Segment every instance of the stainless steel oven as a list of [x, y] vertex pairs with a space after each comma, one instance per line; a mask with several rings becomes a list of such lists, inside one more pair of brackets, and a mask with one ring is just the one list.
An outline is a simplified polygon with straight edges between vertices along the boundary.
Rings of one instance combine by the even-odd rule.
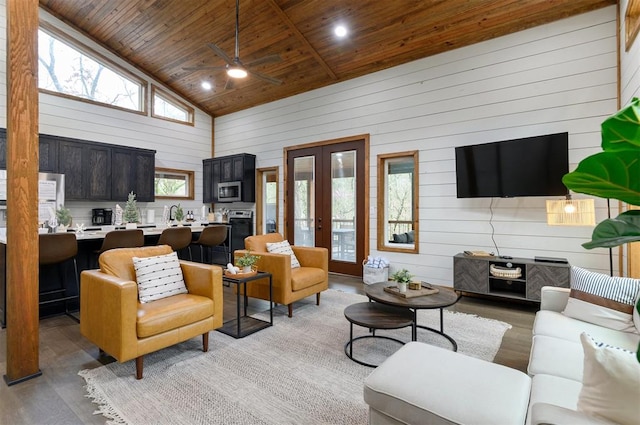
[[242, 182], [238, 181], [234, 182], [224, 182], [218, 183], [217, 192], [218, 202], [236, 202], [242, 200]]
[[229, 210], [228, 221], [231, 226], [231, 252], [238, 250], [245, 249], [244, 240], [247, 236], [251, 236], [254, 234], [253, 227], [253, 215], [251, 210]]

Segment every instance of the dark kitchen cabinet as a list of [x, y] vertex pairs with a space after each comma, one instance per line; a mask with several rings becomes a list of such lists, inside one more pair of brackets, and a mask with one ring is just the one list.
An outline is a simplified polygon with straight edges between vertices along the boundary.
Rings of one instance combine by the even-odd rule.
[[42, 172], [56, 173], [58, 169], [58, 139], [54, 137], [45, 135], [39, 135], [39, 171]]
[[255, 155], [249, 154], [239, 154], [228, 156], [215, 158], [211, 158], [203, 160], [203, 201], [206, 203], [214, 202], [213, 203], [219, 202], [217, 198], [217, 191], [218, 183], [223, 182], [242, 182], [242, 202], [255, 202]]
[[[57, 145], [58, 141], [55, 137], [43, 135], [40, 135], [39, 140], [39, 172], [57, 172], [58, 153], [58, 149]], [[7, 142], [6, 129], [0, 129], [0, 169], [6, 169], [7, 165], [7, 159], [6, 155], [7, 151]]]
[[130, 148], [114, 148], [112, 152], [112, 160], [114, 165], [112, 171], [112, 200], [117, 201], [126, 201], [129, 193], [133, 191], [136, 195], [136, 200], [143, 202], [152, 202], [155, 200], [154, 185], [155, 163], [155, 151]]
[[107, 145], [89, 143], [65, 140], [59, 142], [59, 155], [58, 172], [65, 175], [65, 200], [111, 200], [111, 172], [112, 165], [111, 148]]

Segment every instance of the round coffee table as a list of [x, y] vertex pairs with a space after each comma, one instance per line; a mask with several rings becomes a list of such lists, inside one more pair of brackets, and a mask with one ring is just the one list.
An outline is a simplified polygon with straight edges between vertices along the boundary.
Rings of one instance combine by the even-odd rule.
[[[412, 335], [415, 334], [415, 313], [406, 308], [399, 308], [392, 306], [379, 303], [367, 302], [362, 302], [347, 306], [344, 311], [345, 318], [350, 322], [350, 339], [345, 345], [345, 354], [352, 360], [362, 365], [370, 367], [377, 367], [377, 365], [364, 362], [353, 357], [353, 342], [365, 338], [379, 338], [394, 341], [404, 346], [405, 342], [391, 337], [376, 335], [375, 329], [397, 329], [409, 326], [412, 326]], [[371, 329], [371, 335], [366, 335], [353, 338], [353, 326], [354, 324]]]
[[[365, 293], [369, 299], [383, 304], [396, 307], [407, 308], [413, 312], [415, 325], [413, 328], [412, 338], [413, 342], [417, 340], [417, 328], [424, 329], [439, 334], [446, 338], [451, 342], [454, 351], [457, 351], [457, 343], [453, 338], [444, 332], [443, 319], [443, 308], [453, 305], [460, 299], [460, 295], [450, 288], [433, 285], [439, 289], [439, 293], [408, 298], [401, 297], [385, 291], [384, 288], [388, 286], [394, 286], [392, 282], [382, 282], [369, 285], [365, 285]], [[417, 325], [417, 310], [422, 309], [440, 309], [440, 330], [424, 326]]]

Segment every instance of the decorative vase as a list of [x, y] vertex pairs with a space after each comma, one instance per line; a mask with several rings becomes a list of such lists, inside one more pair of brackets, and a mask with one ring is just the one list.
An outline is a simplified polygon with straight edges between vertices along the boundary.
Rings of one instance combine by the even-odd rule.
[[407, 291], [407, 282], [397, 282], [397, 287], [398, 285], [399, 292], [404, 293]]
[[243, 273], [251, 273], [252, 271], [252, 266], [243, 266], [242, 271], [243, 269]]
[[126, 223], [125, 226], [126, 229], [136, 229], [137, 227], [137, 223], [133, 222], [135, 223]]

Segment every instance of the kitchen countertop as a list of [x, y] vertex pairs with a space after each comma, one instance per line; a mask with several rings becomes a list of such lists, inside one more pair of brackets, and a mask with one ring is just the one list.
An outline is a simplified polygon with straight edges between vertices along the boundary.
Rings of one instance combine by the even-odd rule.
[[[114, 229], [105, 230], [104, 227], [93, 226], [90, 227], [81, 234], [75, 232], [75, 228], [70, 228], [67, 232], [75, 233], [77, 240], [84, 240], [103, 239], [108, 232], [114, 230], [120, 230], [124, 229], [124, 226], [119, 226]], [[184, 226], [190, 228], [192, 232], [200, 232], [208, 225], [223, 225], [230, 226], [229, 222], [222, 222], [202, 223], [196, 222], [198, 223], [189, 223]], [[167, 226], [158, 227], [155, 225], [142, 225], [137, 228], [142, 230], [145, 235], [160, 235]], [[6, 228], [0, 228], [0, 243], [6, 244], [7, 242]], [[110, 228], [114, 226], [106, 226]]]

